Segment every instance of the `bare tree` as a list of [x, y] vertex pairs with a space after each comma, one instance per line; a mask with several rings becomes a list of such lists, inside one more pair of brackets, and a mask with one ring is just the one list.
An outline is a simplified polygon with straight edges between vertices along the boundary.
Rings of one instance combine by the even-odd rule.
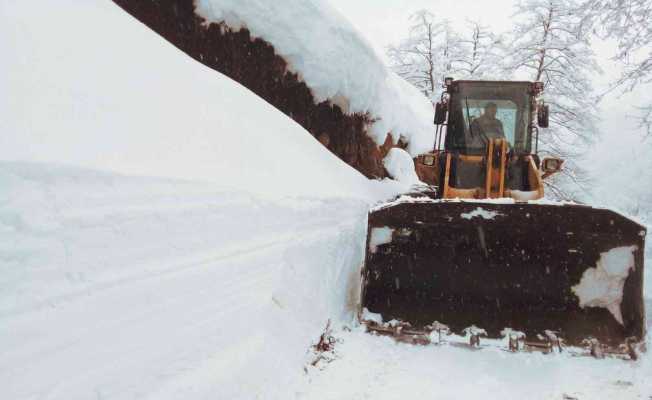
[[408, 37], [397, 45], [388, 47], [387, 53], [393, 68], [398, 74], [417, 87], [428, 97], [435, 101], [441, 92], [441, 86], [444, 77], [456, 75], [460, 69], [459, 61], [462, 46], [460, 37], [452, 28], [449, 20], [439, 20], [431, 13], [425, 10], [417, 12], [410, 17], [411, 24]]
[[461, 34], [455, 31], [448, 20], [436, 18], [430, 11], [420, 10], [410, 17], [411, 24], [408, 37], [397, 45], [388, 47], [387, 52], [391, 63], [396, 72], [424, 92], [431, 100], [436, 101], [441, 93], [443, 79], [449, 76], [458, 79], [498, 79], [506, 76], [502, 61], [505, 51], [503, 38], [493, 33], [484, 25], [476, 21], [468, 21], [466, 30]]
[[597, 100], [593, 93], [590, 75], [600, 71], [591, 48], [588, 34], [581, 29], [581, 18], [576, 14], [577, 5], [574, 0], [522, 0], [516, 5], [514, 38], [509, 64], [517, 75], [526, 76], [529, 80], [545, 82], [544, 99], [551, 109], [550, 128], [541, 131], [540, 141], [542, 153], [564, 158], [566, 162], [564, 172], [548, 183], [556, 197], [573, 198], [586, 182], [586, 175], [579, 166], [578, 162], [597, 132], [596, 123], [597, 118], [596, 105]]
[[641, 126], [645, 128], [647, 131], [647, 135], [648, 137], [652, 137], [652, 104], [646, 106], [638, 108], [641, 110], [640, 118]]
[[[614, 59], [620, 62], [623, 68], [623, 72], [613, 86], [623, 88], [627, 91], [631, 91], [639, 85], [652, 83], [652, 0], [584, 0], [580, 8], [586, 29], [595, 32], [602, 38], [614, 38], [618, 44], [618, 49]], [[652, 136], [652, 103], [639, 107], [641, 125], [647, 128], [648, 136]]]
[[504, 79], [507, 75], [502, 62], [505, 52], [503, 37], [490, 31], [488, 27], [477, 21], [469, 20], [460, 42], [461, 46], [461, 50], [457, 61], [460, 66], [459, 71], [463, 74], [459, 78], [478, 79]]

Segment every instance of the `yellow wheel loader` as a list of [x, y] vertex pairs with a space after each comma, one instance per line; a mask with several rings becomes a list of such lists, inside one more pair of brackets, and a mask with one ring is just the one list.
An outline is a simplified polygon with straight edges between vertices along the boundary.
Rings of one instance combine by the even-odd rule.
[[613, 211], [569, 203], [561, 203], [544, 200], [544, 179], [560, 170], [564, 161], [554, 158], [538, 159], [538, 129], [548, 127], [548, 107], [538, 99], [544, 89], [541, 82], [458, 81], [447, 78], [445, 92], [435, 111], [436, 130], [434, 151], [415, 158], [418, 176], [432, 189], [415, 192], [378, 206], [369, 213], [366, 261], [363, 268], [360, 320], [372, 331], [417, 343], [428, 343], [444, 331], [470, 335], [470, 344], [478, 345], [480, 335], [495, 338], [509, 336], [510, 350], [526, 347], [548, 349], [571, 347], [601, 354], [608, 352], [634, 357], [646, 335], [643, 295], [644, 249], [645, 227]]

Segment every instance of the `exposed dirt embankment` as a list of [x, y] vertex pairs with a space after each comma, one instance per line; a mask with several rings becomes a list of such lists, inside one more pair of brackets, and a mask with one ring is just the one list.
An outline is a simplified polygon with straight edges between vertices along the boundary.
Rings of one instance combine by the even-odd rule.
[[317, 103], [310, 90], [294, 73], [288, 71], [286, 61], [275, 53], [273, 46], [261, 39], [253, 39], [247, 29], [235, 31], [223, 25], [205, 23], [194, 11], [193, 0], [163, 0], [153, 1], [131, 0], [114, 0], [115, 3], [197, 61], [234, 79], [292, 118], [341, 159], [368, 177], [386, 177], [381, 160], [392, 145], [391, 140], [379, 148], [365, 132], [372, 118], [365, 114], [345, 115], [339, 107], [328, 102]]

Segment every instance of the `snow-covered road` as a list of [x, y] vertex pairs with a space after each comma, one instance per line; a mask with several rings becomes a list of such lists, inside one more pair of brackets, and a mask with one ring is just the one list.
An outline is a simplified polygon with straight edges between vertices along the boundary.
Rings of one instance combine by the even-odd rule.
[[81, 169], [37, 164], [3, 163], [0, 169], [0, 183], [4, 188], [0, 201], [0, 399], [19, 399], [244, 398], [285, 397], [293, 385], [275, 386], [282, 382], [303, 379], [301, 365], [311, 340], [317, 336], [328, 317], [342, 312], [351, 280], [350, 265], [360, 265], [366, 204], [354, 200], [286, 199], [282, 202], [253, 195], [221, 192], [212, 185], [148, 178], [134, 178]]
[[218, 256], [194, 262], [168, 265], [165, 271], [146, 276], [110, 283], [98, 290], [71, 295], [55, 304], [11, 318], [3, 318], [3, 348], [0, 366], [4, 390], [12, 398], [57, 398], [82, 399], [95, 395], [99, 398], [128, 398], [136, 394], [164, 398], [166, 393], [177, 393], [177, 388], [187, 394], [218, 393], [219, 385], [239, 370], [240, 362], [264, 345], [263, 335], [252, 332], [252, 322], [260, 319], [264, 309], [268, 306], [274, 277], [278, 272], [281, 245], [242, 250], [246, 255]]
[[[210, 184], [161, 179], [131, 177], [84, 169], [43, 164], [0, 163], [0, 202], [0, 399], [365, 399], [395, 399], [406, 394], [439, 399], [562, 399], [564, 395], [580, 399], [646, 399], [652, 395], [652, 359], [648, 356], [639, 362], [518, 354], [489, 349], [473, 351], [446, 346], [413, 347], [366, 334], [353, 321], [366, 232], [367, 202], [342, 198], [287, 198], [280, 200], [257, 195], [223, 191]], [[338, 339], [335, 362], [311, 368], [310, 346], [316, 342], [328, 319], [333, 322]]]

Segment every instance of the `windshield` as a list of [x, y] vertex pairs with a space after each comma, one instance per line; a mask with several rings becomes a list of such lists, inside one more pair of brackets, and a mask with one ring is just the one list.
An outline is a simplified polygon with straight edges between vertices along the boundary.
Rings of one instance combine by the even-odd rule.
[[510, 147], [520, 152], [530, 152], [529, 128], [530, 110], [530, 98], [527, 84], [508, 84], [492, 82], [475, 82], [471, 83], [459, 82], [457, 91], [452, 94], [451, 99], [449, 124], [446, 145], [449, 150], [457, 150], [464, 153], [477, 154], [482, 154], [489, 139], [494, 138], [505, 138], [509, 141]]

